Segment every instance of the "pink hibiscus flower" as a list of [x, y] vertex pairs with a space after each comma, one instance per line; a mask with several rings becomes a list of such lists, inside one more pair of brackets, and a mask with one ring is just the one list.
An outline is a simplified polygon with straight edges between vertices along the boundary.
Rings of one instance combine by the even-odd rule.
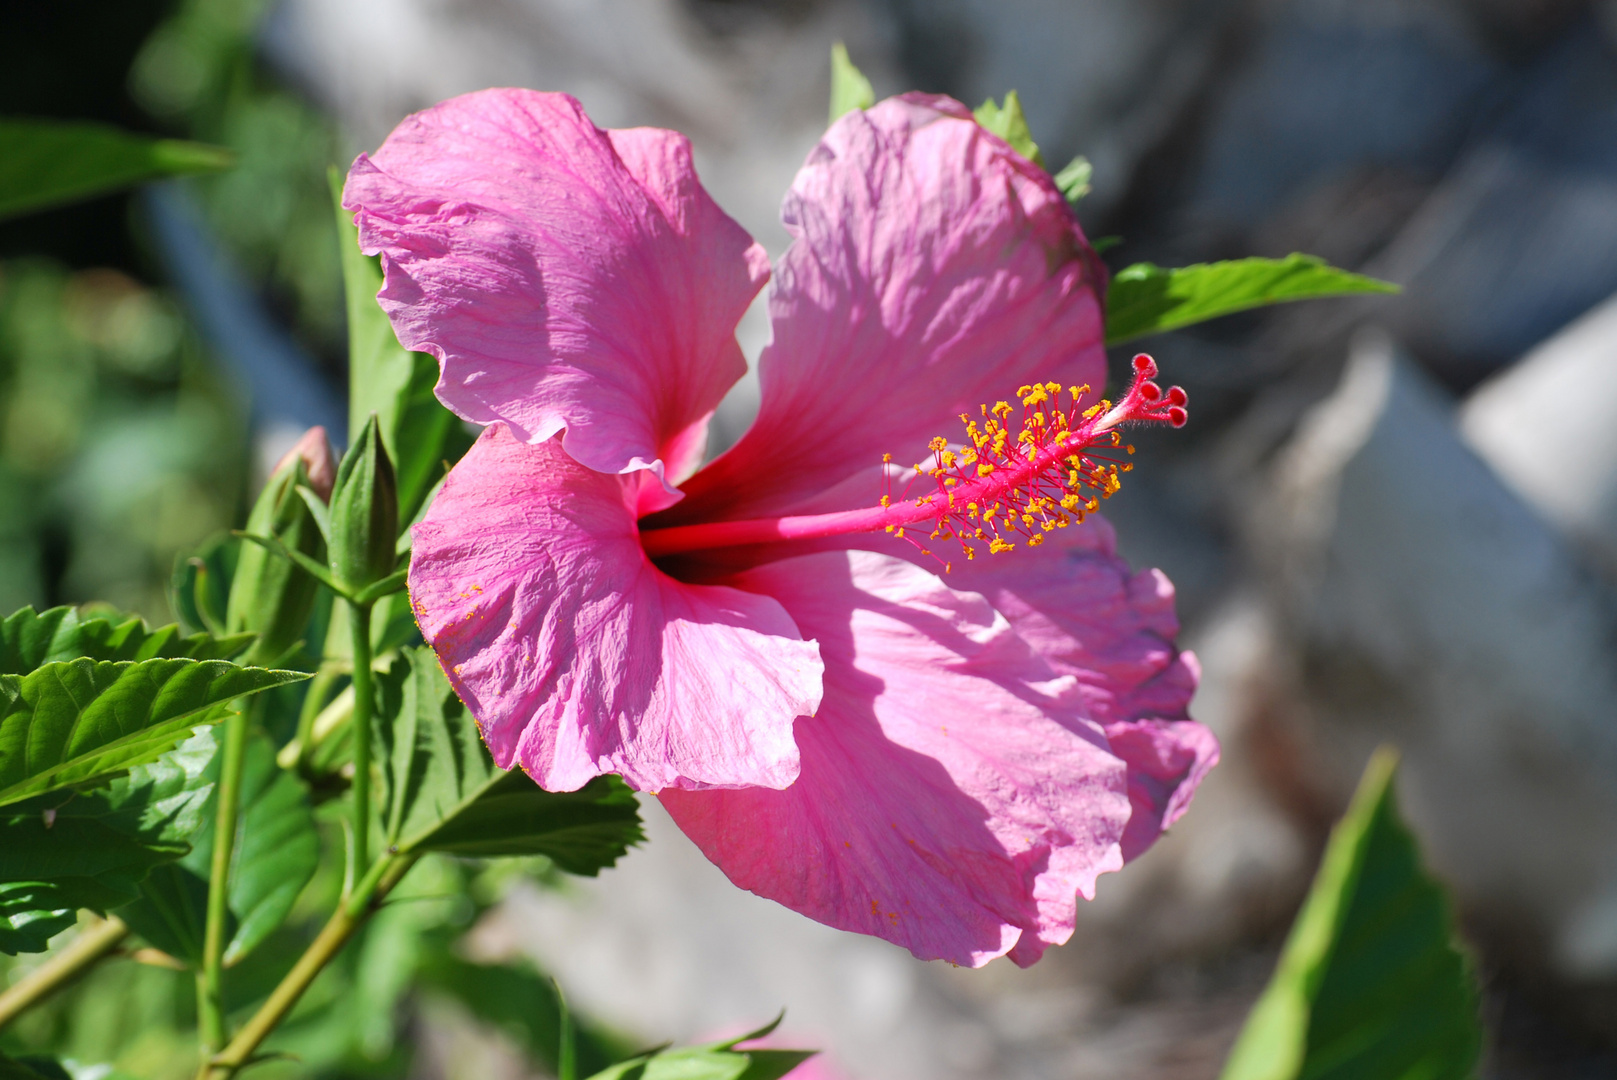
[[[758, 419], [735, 447], [700, 469], [708, 418], [745, 366], [733, 331], [770, 271], [765, 253], [699, 186], [685, 137], [659, 129], [598, 130], [567, 95], [496, 89], [453, 99], [406, 119], [375, 154], [357, 159], [344, 193], [366, 252], [382, 254], [386, 282], [379, 296], [403, 344], [441, 360], [440, 400], [464, 418], [488, 425], [415, 530], [409, 586], [419, 623], [502, 767], [520, 766], [545, 788], [568, 791], [605, 772], [658, 795], [679, 826], [739, 885], [833, 926], [881, 936], [925, 957], [978, 966], [1003, 953], [1025, 966], [1071, 934], [1078, 895], [1147, 847], [1182, 811], [1218, 753], [1214, 738], [1185, 714], [1197, 678], [1194, 658], [1176, 649], [1172, 586], [1158, 571], [1130, 574], [1093, 506], [1117, 486], [1123, 422], [1184, 420], [1182, 392], [1159, 390], [1144, 357], [1121, 404], [1101, 403], [1103, 271], [1051, 177], [980, 127], [958, 101], [912, 93], [842, 117], [810, 155], [783, 205], [793, 243], [776, 268]], [[971, 416], [958, 444], [940, 436]]]

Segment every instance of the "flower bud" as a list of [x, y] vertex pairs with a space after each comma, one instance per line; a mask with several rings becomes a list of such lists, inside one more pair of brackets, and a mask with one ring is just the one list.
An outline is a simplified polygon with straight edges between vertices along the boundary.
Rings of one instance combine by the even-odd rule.
[[394, 470], [381, 439], [376, 416], [373, 412], [362, 430], [355, 437], [338, 469], [331, 501], [330, 526], [330, 566], [337, 581], [347, 589], [360, 590], [388, 576], [395, 569], [399, 514]]
[[[254, 632], [259, 636], [241, 662], [261, 666], [275, 663], [298, 641], [307, 626], [318, 586], [313, 576], [287, 559], [252, 543], [242, 543], [225, 613], [227, 633]], [[319, 561], [324, 561], [324, 540], [307, 504], [295, 489], [302, 484], [326, 495], [331, 490], [332, 456], [323, 427], [311, 428], [276, 466], [248, 517], [246, 531], [257, 536], [268, 536]]]
[[277, 474], [296, 459], [302, 459], [307, 475], [306, 485], [318, 494], [322, 501], [329, 502], [334, 482], [336, 465], [325, 429], [319, 425], [309, 429], [280, 460], [272, 471], [272, 475]]

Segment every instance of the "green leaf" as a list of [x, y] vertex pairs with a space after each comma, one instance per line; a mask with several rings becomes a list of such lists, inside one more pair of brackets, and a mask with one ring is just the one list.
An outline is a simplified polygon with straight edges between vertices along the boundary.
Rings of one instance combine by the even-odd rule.
[[74, 1080], [56, 1059], [36, 1056], [13, 1059], [0, 1054], [0, 1080]]
[[143, 137], [100, 124], [7, 119], [0, 121], [0, 219], [90, 197], [160, 177], [224, 170], [232, 165], [235, 156], [223, 148], [191, 142]]
[[236, 666], [225, 661], [158, 658], [135, 662], [101, 662], [85, 659], [45, 664], [26, 676], [0, 675], [0, 807], [68, 786], [89, 784], [155, 759], [175, 745], [189, 728], [222, 720], [226, 704], [233, 699], [309, 677], [303, 673]]
[[761, 1049], [733, 1050], [726, 1044], [710, 1044], [704, 1046], [673, 1048], [618, 1063], [591, 1076], [587, 1080], [779, 1080], [818, 1051]]
[[[303, 782], [276, 766], [274, 745], [261, 732], [253, 732], [248, 741], [241, 784], [241, 803], [228, 901], [229, 927], [223, 961], [231, 965], [249, 953], [285, 920], [295, 900], [316, 870], [320, 855], [319, 837]], [[141, 886], [141, 898], [117, 913], [154, 946], [199, 968], [201, 963], [217, 793], [214, 788], [196, 833], [187, 837], [193, 847], [182, 860], [155, 869]], [[203, 775], [216, 786], [222, 759], [214, 754]]]
[[1032, 137], [1016, 91], [1011, 89], [1005, 96], [1003, 105], [996, 104], [991, 97], [973, 112], [979, 124], [985, 129], [1001, 138], [1015, 150], [1034, 163], [1043, 167], [1044, 163], [1040, 150]]
[[1069, 204], [1076, 206], [1079, 201], [1092, 190], [1093, 167], [1086, 157], [1080, 155], [1075, 157], [1052, 178]]
[[376, 721], [383, 807], [378, 817], [386, 845], [405, 853], [431, 849], [466, 856], [545, 855], [566, 871], [590, 876], [611, 865], [642, 837], [634, 794], [616, 778], [600, 776], [574, 793], [547, 793], [520, 771], [505, 772], [494, 765], [470, 716], [453, 692], [430, 649], [407, 649], [380, 680], [381, 706]]
[[428, 354], [411, 352], [399, 343], [388, 318], [376, 300], [384, 279], [378, 258], [361, 253], [353, 217], [341, 207], [342, 179], [334, 168], [328, 172], [339, 235], [349, 331], [350, 397], [349, 431], [355, 439], [372, 412], [377, 414], [383, 445], [395, 467], [400, 521], [410, 521], [428, 492], [443, 474], [443, 462], [456, 425], [455, 417], [437, 400], [434, 391], [439, 375], [438, 362]]
[[0, 622], [0, 675], [27, 675], [45, 664], [84, 657], [99, 661], [139, 661], [155, 658], [228, 659], [242, 652], [255, 639], [253, 634], [237, 634], [218, 639], [204, 633], [184, 636], [175, 624], [151, 631], [139, 617], [114, 621], [98, 616], [84, 616], [71, 607], [57, 607], [38, 614], [32, 607], [25, 607]]
[[[244, 662], [269, 665], [290, 653], [301, 639], [314, 607], [319, 581], [295, 563], [259, 546], [250, 545], [240, 551], [230, 587], [225, 620], [226, 629], [257, 634], [257, 640]], [[297, 550], [323, 566], [325, 562], [325, 533], [318, 516], [325, 507], [308, 487], [308, 464], [303, 454], [314, 435], [313, 448], [307, 451], [320, 468], [329, 468], [330, 454], [323, 432], [310, 432], [282, 465], [268, 479], [246, 521], [246, 533], [274, 538], [289, 550]]]
[[1112, 279], [1106, 299], [1106, 345], [1114, 345], [1147, 335], [1174, 330], [1233, 313], [1277, 303], [1342, 295], [1398, 293], [1399, 286], [1332, 267], [1319, 258], [1295, 253], [1283, 259], [1250, 258], [1167, 269], [1143, 262], [1124, 269]]
[[829, 109], [829, 122], [834, 123], [843, 115], [857, 109], [869, 109], [875, 102], [874, 88], [866, 76], [852, 63], [844, 43], [838, 41], [831, 46], [831, 85]]
[[101, 791], [60, 801], [60, 796], [15, 804], [0, 811], [0, 952], [43, 951], [49, 938], [75, 923], [79, 907], [105, 912], [135, 899], [141, 883], [153, 869], [184, 856], [189, 849], [186, 838], [198, 830], [214, 782], [204, 772], [215, 748], [210, 732], [203, 731], [157, 761], [133, 769]]
[[1383, 748], [1372, 757], [1346, 815], [1335, 827], [1308, 897], [1292, 929], [1273, 978], [1252, 1011], [1222, 1074], [1222, 1080], [1345, 1080], [1364, 1076], [1382, 1080], [1465, 1080], [1474, 1075], [1481, 1045], [1477, 991], [1465, 956], [1457, 946], [1449, 903], [1442, 889], [1422, 871], [1416, 842], [1400, 820], [1392, 787], [1397, 761], [1395, 752]]
[[[487, 965], [466, 960], [446, 948], [434, 951], [423, 959], [419, 976], [423, 986], [458, 1001], [474, 1016], [507, 1032], [533, 1063], [549, 1073], [556, 1073], [560, 1056], [560, 1003], [551, 982], [525, 960]], [[577, 1065], [586, 1074], [605, 1068], [616, 1056], [613, 1041], [587, 1024], [580, 1024], [576, 1015], [572, 1017]]]

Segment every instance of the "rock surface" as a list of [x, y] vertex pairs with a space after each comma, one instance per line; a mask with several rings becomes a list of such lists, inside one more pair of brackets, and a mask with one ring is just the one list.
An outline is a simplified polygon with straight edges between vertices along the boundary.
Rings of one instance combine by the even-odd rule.
[[1266, 542], [1284, 648], [1275, 672], [1290, 684], [1286, 717], [1310, 774], [1332, 783], [1343, 800], [1374, 744], [1390, 740], [1404, 750], [1407, 809], [1434, 867], [1454, 885], [1468, 914], [1522, 958], [1569, 980], [1617, 978], [1617, 708], [1617, 603], [1554, 531], [1459, 440], [1444, 393], [1399, 355], [1385, 337], [1360, 338], [1338, 390], [1309, 414], [1279, 462]]
[[1617, 297], [1606, 301], [1472, 393], [1459, 412], [1460, 428], [1469, 446], [1521, 497], [1555, 525], [1585, 545], [1610, 576], [1617, 577]]

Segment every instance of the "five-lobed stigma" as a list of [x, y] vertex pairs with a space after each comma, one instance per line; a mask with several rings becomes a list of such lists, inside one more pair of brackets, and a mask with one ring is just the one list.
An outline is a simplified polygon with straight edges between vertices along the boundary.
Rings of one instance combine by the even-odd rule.
[[955, 539], [970, 560], [981, 550], [996, 554], [1014, 550], [1020, 543], [1038, 547], [1050, 531], [1076, 524], [1118, 490], [1133, 447], [1123, 441], [1119, 428], [1128, 423], [1149, 422], [1183, 426], [1187, 419], [1185, 391], [1176, 386], [1165, 391], [1153, 381], [1158, 367], [1148, 354], [1134, 357], [1132, 382], [1120, 403], [1101, 400], [1085, 405], [1090, 388], [1052, 383], [1027, 384], [1017, 391], [1022, 415], [1013, 422], [1016, 407], [1005, 401], [983, 407], [979, 418], [962, 415], [967, 439], [957, 447], [940, 437], [930, 441], [931, 459], [914, 467], [914, 479], [931, 478], [936, 489], [914, 499], [885, 492], [876, 506], [824, 514], [702, 523], [641, 530], [640, 540], [647, 557], [656, 558], [701, 550], [883, 531], [916, 544], [924, 554], [932, 554], [914, 534], [918, 527], [930, 527], [929, 540]]
[[[1104, 399], [1085, 405], [1091, 390], [1087, 385], [1065, 387], [1055, 382], [1025, 385], [1016, 392], [1021, 411], [1006, 401], [982, 407], [979, 419], [962, 414], [967, 440], [956, 449], [940, 436], [931, 440], [932, 459], [914, 467], [916, 475], [931, 477], [937, 490], [912, 501], [916, 507], [931, 507], [935, 520], [928, 540], [954, 539], [969, 561], [982, 549], [993, 555], [1011, 551], [1020, 543], [1038, 547], [1050, 531], [1079, 523], [1120, 488], [1120, 475], [1133, 467], [1125, 459], [1135, 448], [1123, 441], [1119, 427], [1128, 422], [1165, 422], [1180, 428], [1186, 421], [1187, 394], [1176, 385], [1165, 392], [1153, 381], [1158, 369], [1151, 357], [1140, 353], [1133, 359], [1133, 378], [1127, 393], [1118, 405]], [[885, 531], [907, 538], [902, 525], [888, 524]]]

